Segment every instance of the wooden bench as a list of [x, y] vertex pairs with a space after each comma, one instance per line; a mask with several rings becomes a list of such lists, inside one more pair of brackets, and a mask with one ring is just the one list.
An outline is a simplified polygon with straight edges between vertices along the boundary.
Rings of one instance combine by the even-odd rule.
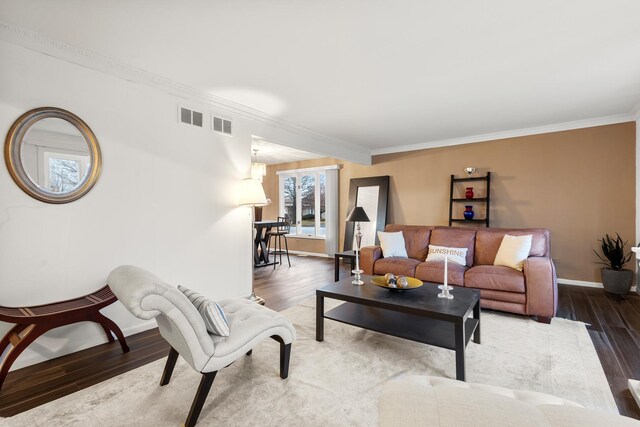
[[[121, 330], [113, 321], [101, 314], [99, 310], [118, 300], [109, 287], [106, 285], [99, 290], [83, 297], [55, 303], [30, 307], [0, 307], [0, 321], [15, 324], [3, 338], [0, 342], [0, 390], [12, 365], [19, 355], [34, 341], [49, 330], [74, 323], [85, 321], [95, 322], [101, 325], [109, 341], [114, 342], [113, 332], [117, 337], [124, 353], [130, 351]], [[12, 348], [6, 350], [11, 344]]]

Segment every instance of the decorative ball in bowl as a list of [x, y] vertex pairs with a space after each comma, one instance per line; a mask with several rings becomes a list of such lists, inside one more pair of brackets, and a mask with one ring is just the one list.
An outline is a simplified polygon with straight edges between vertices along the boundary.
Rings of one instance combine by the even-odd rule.
[[389, 273], [384, 276], [374, 276], [371, 280], [372, 283], [378, 286], [392, 290], [408, 290], [417, 288], [423, 285], [423, 282], [418, 279], [412, 277], [400, 276], [396, 276], [391, 273]]

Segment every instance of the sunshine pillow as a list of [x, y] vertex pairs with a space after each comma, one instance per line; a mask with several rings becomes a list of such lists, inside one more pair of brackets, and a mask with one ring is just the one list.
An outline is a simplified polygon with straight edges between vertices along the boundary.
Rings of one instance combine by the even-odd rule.
[[383, 257], [387, 258], [392, 257], [409, 258], [406, 250], [405, 242], [402, 231], [396, 232], [384, 232], [378, 231], [378, 236], [380, 243], [382, 249]]
[[505, 235], [502, 241], [494, 261], [494, 265], [499, 266], [506, 266], [521, 271], [523, 270], [524, 261], [528, 258], [532, 242], [532, 235], [515, 236]]
[[462, 266], [466, 266], [466, 262], [467, 248], [455, 248], [440, 246], [433, 245], [429, 245], [428, 255], [427, 256], [426, 261], [440, 261], [444, 262], [446, 255], [448, 261]]

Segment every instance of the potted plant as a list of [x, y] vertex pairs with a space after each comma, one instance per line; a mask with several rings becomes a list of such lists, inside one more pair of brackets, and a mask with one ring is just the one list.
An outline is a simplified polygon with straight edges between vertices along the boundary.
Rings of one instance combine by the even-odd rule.
[[624, 249], [627, 243], [622, 240], [617, 232], [615, 240], [607, 234], [600, 240], [602, 255], [593, 250], [600, 260], [598, 263], [606, 266], [601, 269], [602, 273], [602, 280], [605, 291], [614, 294], [627, 294], [632, 286], [633, 278], [633, 271], [623, 268], [625, 264], [629, 262], [632, 256], [632, 252], [625, 254]]

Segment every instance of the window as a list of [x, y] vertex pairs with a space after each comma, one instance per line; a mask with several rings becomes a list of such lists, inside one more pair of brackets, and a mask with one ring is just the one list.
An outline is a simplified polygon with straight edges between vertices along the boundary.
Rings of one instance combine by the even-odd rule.
[[291, 235], [311, 237], [326, 238], [326, 174], [324, 170], [309, 169], [298, 171], [286, 171], [280, 172], [280, 215], [288, 218], [291, 222]]
[[83, 183], [90, 168], [90, 159], [88, 155], [83, 155], [69, 154], [61, 152], [47, 151], [42, 151], [42, 161], [43, 165], [42, 169], [43, 175], [42, 180], [45, 189], [53, 193], [64, 193], [75, 190]]

